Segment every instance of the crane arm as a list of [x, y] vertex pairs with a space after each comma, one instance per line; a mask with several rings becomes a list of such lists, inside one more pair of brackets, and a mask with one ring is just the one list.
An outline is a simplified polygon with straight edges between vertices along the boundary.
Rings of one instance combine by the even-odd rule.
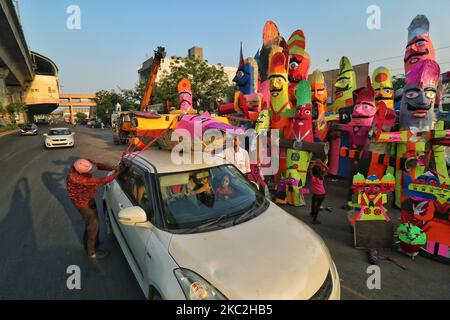
[[159, 68], [162, 62], [166, 55], [165, 48], [159, 46], [154, 52], [154, 56], [151, 64], [149, 70], [149, 74], [146, 81], [145, 90], [141, 101], [140, 112], [144, 112], [150, 103], [151, 96], [155, 83]]

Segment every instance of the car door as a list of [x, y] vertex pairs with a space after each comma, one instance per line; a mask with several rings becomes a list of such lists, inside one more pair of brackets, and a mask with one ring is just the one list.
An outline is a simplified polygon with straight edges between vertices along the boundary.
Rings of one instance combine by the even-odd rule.
[[110, 190], [112, 197], [115, 201], [111, 205], [113, 217], [118, 225], [122, 236], [125, 240], [127, 248], [131, 255], [131, 257], [137, 268], [141, 279], [145, 281], [145, 263], [147, 252], [146, 248], [152, 232], [153, 228], [147, 228], [127, 226], [120, 224], [118, 217], [120, 211], [126, 208], [137, 206], [141, 207], [146, 213], [149, 222], [153, 221], [154, 217], [153, 208], [150, 202], [148, 183], [145, 171], [136, 166], [131, 166], [129, 170], [120, 176], [117, 183]]

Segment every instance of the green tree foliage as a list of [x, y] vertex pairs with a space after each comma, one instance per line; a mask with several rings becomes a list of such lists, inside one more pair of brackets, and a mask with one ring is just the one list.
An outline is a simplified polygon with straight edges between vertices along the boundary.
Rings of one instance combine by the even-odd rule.
[[12, 122], [15, 123], [15, 115], [18, 114], [22, 113], [27, 112], [27, 105], [21, 102], [13, 102], [15, 103], [8, 104], [5, 108], [8, 113], [10, 116]]
[[77, 113], [76, 113], [75, 117], [79, 120], [83, 120], [87, 119], [88, 116], [84, 113], [83, 112], [79, 112]]
[[396, 91], [403, 88], [406, 84], [406, 80], [407, 80], [405, 75], [398, 75], [393, 77], [393, 86], [395, 91]]
[[139, 110], [140, 106], [140, 102], [142, 98], [144, 89], [144, 84], [140, 83], [135, 86], [135, 89], [121, 89], [119, 93], [114, 90], [109, 91], [105, 90], [102, 90], [96, 93], [97, 113], [97, 117], [101, 118], [105, 123], [109, 120], [111, 115], [115, 112], [118, 102], [121, 106], [123, 111]]
[[215, 66], [210, 65], [205, 62], [196, 59], [186, 58], [179, 58], [171, 62], [169, 71], [164, 71], [154, 89], [152, 97], [152, 104], [156, 104], [160, 103], [164, 104], [169, 100], [171, 107], [178, 107], [179, 102], [177, 88], [179, 81], [183, 78], [188, 78], [191, 82], [192, 89], [193, 93], [194, 105], [198, 102], [200, 106], [200, 110], [209, 110], [211, 106], [217, 107], [217, 101], [227, 99], [234, 91], [234, 87], [229, 84], [227, 76], [224, 71], [223, 65]]

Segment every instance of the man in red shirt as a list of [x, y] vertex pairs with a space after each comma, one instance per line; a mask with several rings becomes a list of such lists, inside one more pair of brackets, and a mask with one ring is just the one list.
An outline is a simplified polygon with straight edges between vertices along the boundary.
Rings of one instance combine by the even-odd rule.
[[[94, 197], [99, 193], [96, 187], [104, 186], [112, 182], [120, 173], [121, 166], [115, 167], [85, 159], [77, 159], [74, 163], [67, 177], [66, 185], [69, 197], [74, 205], [78, 210], [85, 221], [86, 225], [84, 236], [83, 238], [85, 247], [88, 253], [89, 258], [93, 259], [106, 257], [107, 253], [102, 250], [97, 250], [99, 229], [99, 219]], [[96, 178], [91, 175], [94, 166], [103, 171], [116, 171], [116, 173], [104, 178]]]

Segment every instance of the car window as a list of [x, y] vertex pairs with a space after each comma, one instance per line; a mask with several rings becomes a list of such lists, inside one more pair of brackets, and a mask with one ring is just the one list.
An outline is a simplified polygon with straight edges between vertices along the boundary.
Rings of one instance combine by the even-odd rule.
[[212, 220], [222, 217], [236, 217], [245, 213], [252, 209], [257, 209], [261, 207], [265, 204], [264, 198], [240, 172], [233, 166], [226, 165], [199, 171], [159, 175], [159, 180], [161, 200], [165, 223], [170, 230], [181, 230], [193, 228]]
[[62, 129], [60, 130], [56, 129], [52, 129], [54, 130], [50, 130], [49, 134], [50, 136], [67, 135], [71, 135], [71, 131], [67, 129]]
[[150, 201], [149, 193], [145, 181], [145, 176], [139, 171], [133, 168], [132, 168], [123, 174], [118, 178], [119, 183], [127, 196], [133, 204], [142, 208], [147, 214], [149, 221], [152, 221], [153, 217], [153, 212], [152, 207]]

